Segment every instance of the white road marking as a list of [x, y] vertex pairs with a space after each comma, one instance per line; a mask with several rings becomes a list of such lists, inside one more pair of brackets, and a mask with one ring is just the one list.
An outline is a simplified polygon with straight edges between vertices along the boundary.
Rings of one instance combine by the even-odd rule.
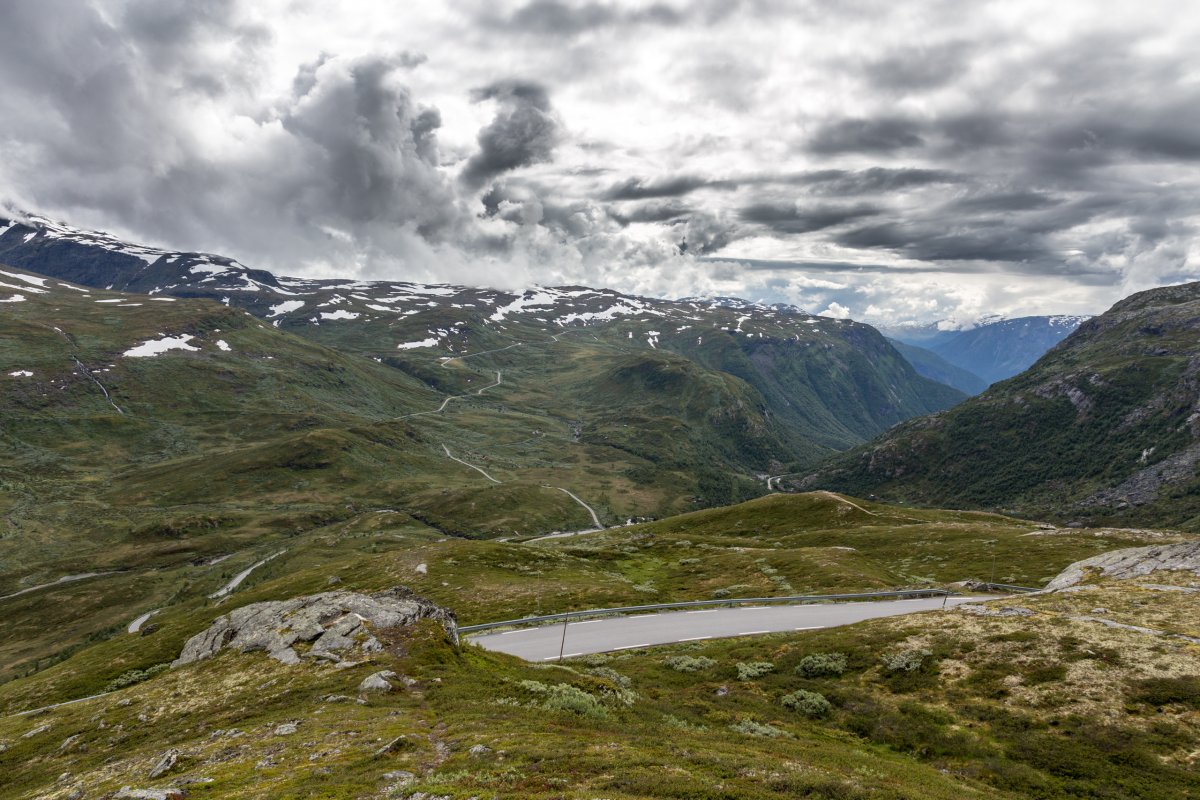
[[700, 637], [695, 637], [680, 639], [679, 641], [683, 642], [704, 640], [711, 639], [711, 636], [698, 636]]
[[737, 634], [740, 636], [758, 635], [763, 634], [770, 633], [770, 631], [763, 630], [761, 631], [756, 631], [744, 632]]
[[645, 643], [641, 644], [637, 644], [622, 647], [614, 648], [614, 650], [621, 650], [641, 648], [648, 647], [652, 645], [649, 643]]

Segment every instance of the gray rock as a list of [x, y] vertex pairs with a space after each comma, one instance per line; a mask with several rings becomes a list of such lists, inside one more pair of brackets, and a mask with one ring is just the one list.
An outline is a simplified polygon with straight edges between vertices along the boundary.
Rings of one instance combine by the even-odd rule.
[[[416, 595], [403, 586], [372, 595], [338, 591], [300, 597], [289, 600], [255, 603], [237, 609], [214, 620], [209, 628], [188, 640], [172, 667], [178, 667], [211, 657], [227, 647], [241, 652], [264, 651], [286, 664], [298, 663], [299, 659], [292, 647], [297, 642], [317, 642], [323, 652], [348, 649], [357, 645], [357, 641], [346, 634], [362, 632], [366, 624], [376, 631], [408, 626], [422, 619], [432, 619], [441, 623], [452, 640], [457, 644], [457, 627], [454, 613]], [[365, 641], [379, 646], [372, 636]]]
[[1124, 579], [1147, 576], [1158, 570], [1189, 571], [1200, 576], [1200, 541], [1190, 541], [1176, 544], [1156, 545], [1112, 551], [1071, 564], [1049, 583], [1043, 591], [1059, 591], [1083, 582], [1091, 570], [1099, 572], [1105, 578]]
[[286, 665], [294, 665], [300, 663], [300, 658], [296, 651], [290, 647], [282, 647], [269, 653], [270, 657]]
[[994, 617], [1026, 617], [1033, 616], [1034, 612], [1029, 609], [1021, 607], [1009, 607], [993, 608], [988, 606], [971, 604], [963, 604], [956, 607], [958, 611], [979, 616]]
[[399, 789], [412, 783], [417, 779], [414, 773], [406, 771], [393, 771], [385, 773], [381, 776], [382, 779], [389, 782], [389, 789]]
[[180, 753], [177, 749], [170, 749], [163, 753], [148, 774], [148, 778], [153, 779], [157, 778], [170, 771], [175, 766], [179, 759]]
[[1139, 584], [1139, 588], [1155, 591], [1173, 592], [1191, 594], [1200, 593], [1200, 588], [1158, 584]]
[[290, 722], [286, 723], [283, 723], [275, 727], [274, 734], [278, 736], [291, 735], [296, 733], [298, 728], [298, 724], [294, 722]]
[[393, 691], [394, 687], [390, 680], [398, 677], [397, 673], [390, 670], [385, 670], [374, 673], [366, 678], [359, 684], [358, 691], [361, 693], [384, 693]]
[[34, 728], [22, 735], [22, 738], [31, 738], [48, 730], [51, 728], [51, 724], [47, 723], [42, 725], [41, 725]]
[[113, 796], [118, 800], [183, 800], [187, 794], [182, 790], [177, 788], [155, 789], [137, 789], [129, 787], [124, 787]]
[[482, 744], [476, 744], [469, 749], [469, 755], [473, 757], [482, 757], [492, 752], [491, 748]]
[[392, 740], [376, 751], [375, 755], [378, 757], [398, 752], [411, 746], [412, 743], [409, 741], [408, 737], [404, 735], [400, 735]]

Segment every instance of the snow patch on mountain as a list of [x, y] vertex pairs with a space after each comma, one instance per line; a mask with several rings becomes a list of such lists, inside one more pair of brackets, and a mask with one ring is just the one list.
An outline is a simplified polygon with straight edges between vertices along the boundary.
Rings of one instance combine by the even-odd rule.
[[164, 352], [177, 349], [189, 351], [199, 351], [200, 348], [187, 344], [195, 337], [189, 334], [184, 334], [177, 337], [167, 337], [157, 340], [149, 340], [126, 351], [122, 355], [135, 358], [154, 357]]
[[[11, 272], [0, 270], [0, 275], [19, 280], [37, 287], [45, 287], [47, 279], [42, 277], [24, 274], [24, 273]], [[43, 288], [42, 291], [46, 290]]]
[[269, 308], [268, 318], [276, 317], [299, 309], [305, 306], [305, 301], [290, 300], [284, 301]]
[[403, 343], [397, 344], [397, 349], [405, 350], [410, 349], [426, 347], [433, 347], [438, 345], [440, 339], [436, 337], [432, 337], [419, 341]]
[[320, 312], [320, 319], [325, 320], [351, 320], [358, 319], [361, 315], [355, 312], [351, 312], [341, 309], [330, 312]]

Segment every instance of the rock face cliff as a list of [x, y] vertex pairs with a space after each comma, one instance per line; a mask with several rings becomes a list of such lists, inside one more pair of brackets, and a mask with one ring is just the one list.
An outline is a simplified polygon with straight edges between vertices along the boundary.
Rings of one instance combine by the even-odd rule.
[[994, 509], [1045, 519], [1120, 527], [1174, 527], [1200, 531], [1200, 286], [1199, 282], [1155, 289], [1129, 296], [1102, 315], [1085, 322], [1028, 370], [947, 411], [904, 422], [873, 441], [829, 461], [820, 471], [794, 484], [801, 489], [821, 488], [887, 500], [963, 508]]
[[1045, 587], [1044, 591], [1057, 591], [1076, 585], [1085, 579], [1090, 571], [1096, 570], [1104, 577], [1112, 579], [1127, 579], [1147, 576], [1157, 571], [1191, 571], [1200, 577], [1200, 540], [1173, 544], [1123, 549], [1109, 552], [1073, 563], [1057, 576]]
[[374, 634], [382, 630], [401, 628], [423, 619], [431, 619], [441, 623], [452, 640], [458, 642], [455, 613], [416, 595], [405, 587], [396, 587], [387, 591], [370, 595], [344, 591], [330, 592], [284, 600], [255, 603], [237, 609], [214, 620], [208, 629], [190, 638], [172, 666], [177, 667], [212, 657], [227, 647], [242, 652], [263, 651], [284, 664], [299, 663], [301, 656], [294, 646], [302, 643], [312, 645], [304, 651], [306, 656], [339, 662], [355, 651], [366, 653], [379, 651], [383, 647]]

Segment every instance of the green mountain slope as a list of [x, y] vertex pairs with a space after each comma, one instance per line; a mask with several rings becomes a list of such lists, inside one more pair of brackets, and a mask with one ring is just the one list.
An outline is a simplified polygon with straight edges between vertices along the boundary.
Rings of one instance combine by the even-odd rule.
[[951, 363], [929, 349], [889, 338], [889, 342], [913, 367], [922, 376], [957, 389], [968, 395], [976, 395], [988, 387], [988, 382], [976, 374]]
[[[89, 286], [176, 297], [204, 297], [244, 309], [280, 328], [344, 352], [367, 356], [408, 372], [438, 389], [454, 390], [451, 373], [439, 368], [449, 357], [506, 350], [505, 363], [517, 366], [536, 345], [558, 340], [596, 343], [614, 351], [649, 355], [667, 349], [705, 368], [738, 378], [758, 394], [745, 398], [767, 418], [777, 445], [737, 463], [739, 472], [779, 472], [783, 464], [797, 469], [810, 465], [830, 450], [851, 447], [909, 417], [944, 408], [964, 399], [961, 393], [919, 376], [870, 326], [814, 316], [792, 307], [760, 305], [734, 299], [667, 301], [575, 286], [531, 289], [515, 293], [457, 286], [430, 286], [398, 281], [309, 280], [276, 276], [212, 254], [174, 252], [127, 244], [103, 233], [79, 230], [39, 217], [0, 221], [0, 261]], [[494, 362], [481, 360], [470, 362], [483, 368]]]
[[1200, 431], [1196, 401], [1200, 373], [1200, 284], [1187, 284], [1137, 293], [1086, 323], [1024, 373], [949, 411], [908, 421], [878, 439], [837, 458], [800, 484], [927, 504], [1006, 509], [1094, 521], [1182, 526], [1190, 529], [1200, 525], [1200, 486], [1195, 467], [1200, 457]]

